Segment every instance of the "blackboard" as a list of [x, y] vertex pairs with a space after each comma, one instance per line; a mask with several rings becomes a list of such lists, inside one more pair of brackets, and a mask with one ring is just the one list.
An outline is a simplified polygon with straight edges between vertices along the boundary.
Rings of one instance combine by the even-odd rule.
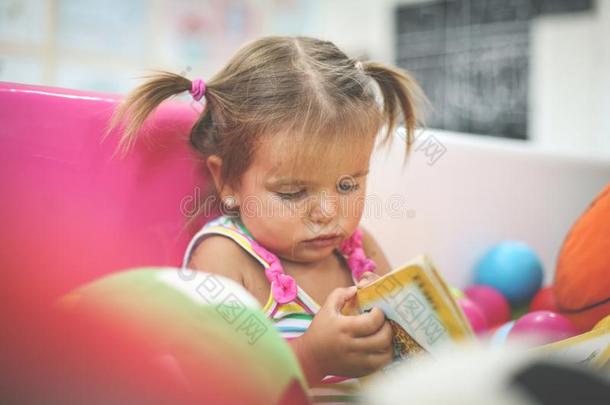
[[433, 108], [427, 115], [426, 125], [435, 128], [513, 138], [527, 139], [527, 128], [530, 32], [531, 19], [546, 13], [580, 12], [592, 9], [592, 0], [447, 0], [403, 5], [396, 8], [396, 63], [411, 72], [422, 86]]

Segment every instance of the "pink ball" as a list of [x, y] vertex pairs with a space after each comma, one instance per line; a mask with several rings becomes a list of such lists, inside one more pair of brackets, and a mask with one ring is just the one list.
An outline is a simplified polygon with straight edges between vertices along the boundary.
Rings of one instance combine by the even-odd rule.
[[509, 334], [509, 338], [522, 337], [526, 337], [532, 340], [536, 344], [545, 344], [569, 338], [578, 334], [578, 331], [569, 319], [564, 316], [552, 311], [535, 311], [527, 314], [516, 321]]
[[466, 296], [479, 307], [484, 314], [488, 324], [488, 327], [493, 327], [506, 322], [511, 319], [510, 307], [506, 298], [502, 295], [500, 291], [492, 287], [485, 285], [474, 285], [467, 288], [465, 291]]
[[553, 286], [548, 286], [540, 289], [535, 295], [530, 305], [529, 310], [530, 312], [537, 311], [548, 310], [546, 311], [560, 312], [558, 308], [556, 303], [556, 299], [553, 290]]
[[474, 302], [464, 296], [463, 298], [458, 299], [458, 303], [464, 314], [468, 320], [472, 328], [476, 334], [480, 334], [486, 331], [488, 323], [483, 312]]

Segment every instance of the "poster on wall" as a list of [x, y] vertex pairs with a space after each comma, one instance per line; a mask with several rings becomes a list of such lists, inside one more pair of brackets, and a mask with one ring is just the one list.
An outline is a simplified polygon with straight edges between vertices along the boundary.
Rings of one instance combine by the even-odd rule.
[[57, 4], [57, 46], [60, 52], [65, 51], [90, 52], [94, 55], [104, 55], [108, 57], [139, 59], [145, 57], [148, 49], [146, 32], [148, 19], [149, 2], [144, 0], [132, 0], [128, 1], [118, 0], [59, 0]]
[[404, 5], [396, 8], [396, 46], [397, 64], [413, 73], [431, 102], [433, 108], [427, 119], [427, 126], [447, 130], [520, 139], [527, 139], [530, 65], [530, 28], [532, 19], [545, 14], [589, 11], [592, 7], [592, 0], [443, 0]]
[[181, 70], [183, 74], [203, 75], [208, 76], [220, 69], [238, 47], [247, 41], [256, 37], [263, 30], [261, 25], [263, 12], [253, 1], [184, 0], [177, 2], [164, 2], [164, 33], [160, 37], [162, 58], [174, 64], [181, 64], [177, 68]]
[[0, 41], [4, 43], [16, 45], [26, 45], [32, 47], [44, 46], [48, 29], [48, 20], [47, 15], [49, 11], [49, 2], [45, 0], [2, 0], [0, 3]]

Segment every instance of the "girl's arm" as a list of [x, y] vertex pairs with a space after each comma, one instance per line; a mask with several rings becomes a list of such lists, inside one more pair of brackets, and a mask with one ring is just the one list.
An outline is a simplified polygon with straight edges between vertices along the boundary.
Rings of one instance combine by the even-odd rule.
[[[343, 316], [340, 311], [347, 301], [355, 294], [355, 288], [337, 288], [331, 293], [305, 333], [298, 338], [288, 341], [300, 364], [309, 386], [318, 385], [325, 376], [331, 374], [353, 377], [369, 374], [390, 362], [392, 358], [392, 333], [390, 325], [386, 323], [382, 311], [374, 311], [358, 316]], [[228, 277], [244, 286], [244, 276], [247, 271], [260, 271], [254, 261], [234, 242], [226, 237], [215, 235], [204, 239], [194, 251], [188, 265], [191, 268]]]
[[325, 377], [325, 373], [321, 370], [304, 343], [304, 336], [302, 336], [289, 340], [288, 342], [296, 356], [309, 386], [313, 386], [319, 383]]
[[298, 338], [289, 341], [291, 346], [301, 365], [309, 386], [317, 386], [326, 375], [335, 375], [349, 377], [359, 377], [369, 374], [390, 363], [393, 357], [392, 338], [392, 328], [385, 318], [383, 313], [378, 307], [367, 313], [356, 315], [343, 315], [342, 310], [346, 303], [353, 298], [356, 292], [356, 287], [335, 288], [329, 295], [323, 305], [317, 313], [306, 332]]
[[[201, 242], [194, 251], [188, 265], [189, 268], [195, 269], [227, 277], [239, 283], [245, 287], [244, 278], [244, 268], [247, 271], [261, 271], [257, 268], [247, 269], [251, 264], [251, 260], [246, 260], [241, 257], [245, 254], [241, 248], [235, 245], [234, 241], [222, 236], [215, 235], [208, 237]], [[307, 347], [307, 343], [304, 342], [305, 338], [301, 337], [287, 341], [294, 353], [310, 386], [318, 383], [325, 377], [325, 373], [319, 369], [318, 364], [314, 359], [312, 353]]]

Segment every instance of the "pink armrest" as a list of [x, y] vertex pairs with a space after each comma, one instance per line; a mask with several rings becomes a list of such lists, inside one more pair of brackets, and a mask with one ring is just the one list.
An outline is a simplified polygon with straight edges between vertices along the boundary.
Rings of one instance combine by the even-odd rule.
[[62, 292], [76, 285], [104, 274], [135, 266], [156, 265], [179, 265], [188, 240], [203, 222], [186, 227], [188, 213], [193, 210], [194, 199], [201, 195], [206, 180], [203, 166], [188, 144], [188, 132], [198, 113], [187, 103], [169, 102], [162, 106], [150, 121], [131, 154], [123, 160], [110, 158], [118, 140], [116, 132], [101, 144], [101, 138], [119, 98], [114, 95], [0, 82], [0, 235], [1, 267], [4, 285], [19, 280], [37, 284], [53, 281]]

